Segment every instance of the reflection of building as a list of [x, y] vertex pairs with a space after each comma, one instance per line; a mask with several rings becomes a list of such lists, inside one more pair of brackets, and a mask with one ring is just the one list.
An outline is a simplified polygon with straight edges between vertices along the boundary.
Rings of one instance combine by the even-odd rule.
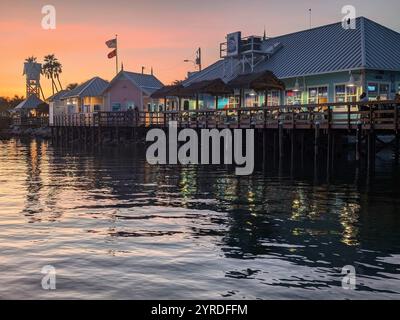
[[[268, 38], [259, 36], [242, 37], [240, 32], [228, 35], [227, 42], [221, 45], [221, 59], [203, 70], [191, 76], [183, 82], [184, 88], [208, 80], [222, 79], [226, 84], [238, 76], [270, 71], [286, 85], [284, 90], [271, 89], [267, 91], [258, 91], [251, 87], [244, 91], [244, 100], [241, 104], [241, 93], [237, 89], [233, 95], [220, 97], [218, 107], [236, 107], [240, 104], [246, 107], [269, 105], [285, 105], [356, 101], [362, 92], [366, 92], [370, 100], [383, 100], [392, 99], [395, 93], [400, 91], [400, 34], [361, 16], [356, 19], [356, 29], [344, 29], [341, 22], [281, 36]], [[200, 105], [215, 109], [215, 100], [203, 96]], [[189, 97], [181, 103], [195, 109], [194, 97]]]

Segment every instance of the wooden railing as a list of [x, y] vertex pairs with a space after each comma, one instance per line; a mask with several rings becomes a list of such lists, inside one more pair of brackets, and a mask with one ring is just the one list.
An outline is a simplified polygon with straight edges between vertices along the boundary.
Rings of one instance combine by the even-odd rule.
[[164, 127], [171, 121], [177, 121], [179, 127], [198, 128], [278, 128], [280, 125], [288, 129], [309, 129], [318, 125], [322, 129], [355, 129], [358, 125], [365, 129], [397, 130], [399, 126], [399, 114], [400, 104], [393, 101], [381, 101], [383, 102], [353, 103], [346, 106], [342, 103], [324, 104], [316, 104], [292, 106], [257, 107], [215, 110], [196, 110], [152, 112], [109, 112], [83, 113], [55, 116], [53, 126], [119, 127]]
[[47, 117], [16, 117], [12, 118], [12, 124], [15, 125], [19, 126], [36, 127], [45, 127], [49, 125], [49, 118]]

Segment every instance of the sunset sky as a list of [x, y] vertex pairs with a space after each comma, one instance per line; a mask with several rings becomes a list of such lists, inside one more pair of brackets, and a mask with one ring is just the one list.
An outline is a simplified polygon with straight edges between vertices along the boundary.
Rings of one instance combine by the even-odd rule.
[[[193, 64], [183, 63], [183, 59], [194, 59], [196, 48], [201, 47], [203, 51], [203, 65], [207, 66], [219, 57], [219, 43], [224, 41], [226, 33], [240, 30], [245, 35], [262, 35], [265, 26], [268, 36], [275, 36], [309, 28], [308, 8], [313, 8], [312, 26], [317, 26], [340, 21], [342, 17], [341, 10], [342, 6], [351, 4], [357, 8], [357, 16], [365, 16], [395, 30], [400, 32], [400, 0], [367, 1], [363, 0], [328, 1], [312, 0], [305, 1], [287, 0], [274, 1], [264, 0], [145, 0], [80, 1], [74, 0], [64, 1], [54, 0], [40, 1], [0, 0], [0, 96], [25, 95], [25, 83], [22, 74], [24, 58], [34, 55], [41, 61], [46, 54], [53, 53], [58, 57], [63, 66], [62, 82], [64, 86], [72, 82], [82, 82], [96, 75], [109, 80], [115, 75], [115, 60], [106, 58], [110, 50], [103, 43], [118, 34], [120, 57], [125, 70], [141, 72], [141, 66], [145, 66], [148, 73], [153, 66], [156, 77], [166, 84], [178, 79], [183, 79], [188, 71], [193, 70]], [[57, 30], [43, 30], [41, 26], [42, 15], [41, 10], [45, 4], [53, 4], [57, 11]], [[46, 95], [50, 94], [51, 84], [46, 78], [41, 82]]]

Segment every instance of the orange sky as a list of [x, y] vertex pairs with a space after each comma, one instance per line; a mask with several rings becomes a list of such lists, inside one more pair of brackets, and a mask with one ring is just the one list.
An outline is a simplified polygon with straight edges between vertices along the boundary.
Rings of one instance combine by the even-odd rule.
[[[147, 0], [79, 1], [75, 0], [65, 1], [54, 0], [44, 1], [1, 0], [0, 8], [0, 96], [24, 95], [23, 60], [33, 54], [41, 61], [45, 54], [54, 53], [63, 65], [61, 80], [64, 86], [72, 82], [82, 82], [96, 75], [109, 80], [115, 75], [115, 62], [106, 58], [109, 50], [103, 42], [119, 34], [120, 59], [124, 64], [124, 70], [140, 71], [143, 64], [149, 73], [152, 65], [157, 77], [166, 84], [176, 79], [183, 79], [188, 71], [193, 70], [193, 64], [183, 63], [183, 59], [193, 59], [197, 47], [201, 46], [203, 51], [203, 65], [207, 66], [219, 57], [219, 43], [223, 41], [226, 33], [241, 30], [244, 35], [257, 34], [262, 35], [264, 25], [269, 36], [274, 36], [308, 28], [308, 8], [313, 7], [313, 26], [340, 21], [342, 5], [350, 4], [348, 0], [343, 1], [335, 0], [330, 1], [308, 0], [303, 1], [287, 0], [274, 1], [264, 0]], [[363, 15], [400, 32], [400, 23], [397, 16], [400, 11], [399, 0], [383, 0], [379, 2], [363, 0], [352, 0], [358, 15]], [[46, 4], [55, 5], [57, 12], [57, 30], [42, 30], [41, 25], [41, 7]], [[43, 79], [41, 83], [47, 97], [52, 87], [47, 79]]]

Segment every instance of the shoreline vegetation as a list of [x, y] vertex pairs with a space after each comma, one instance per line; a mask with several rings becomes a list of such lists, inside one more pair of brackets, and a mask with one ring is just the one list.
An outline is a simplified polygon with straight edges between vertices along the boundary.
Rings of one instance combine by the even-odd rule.
[[0, 116], [7, 113], [14, 108], [19, 104], [25, 99], [24, 96], [20, 96], [16, 94], [12, 97], [0, 96]]

